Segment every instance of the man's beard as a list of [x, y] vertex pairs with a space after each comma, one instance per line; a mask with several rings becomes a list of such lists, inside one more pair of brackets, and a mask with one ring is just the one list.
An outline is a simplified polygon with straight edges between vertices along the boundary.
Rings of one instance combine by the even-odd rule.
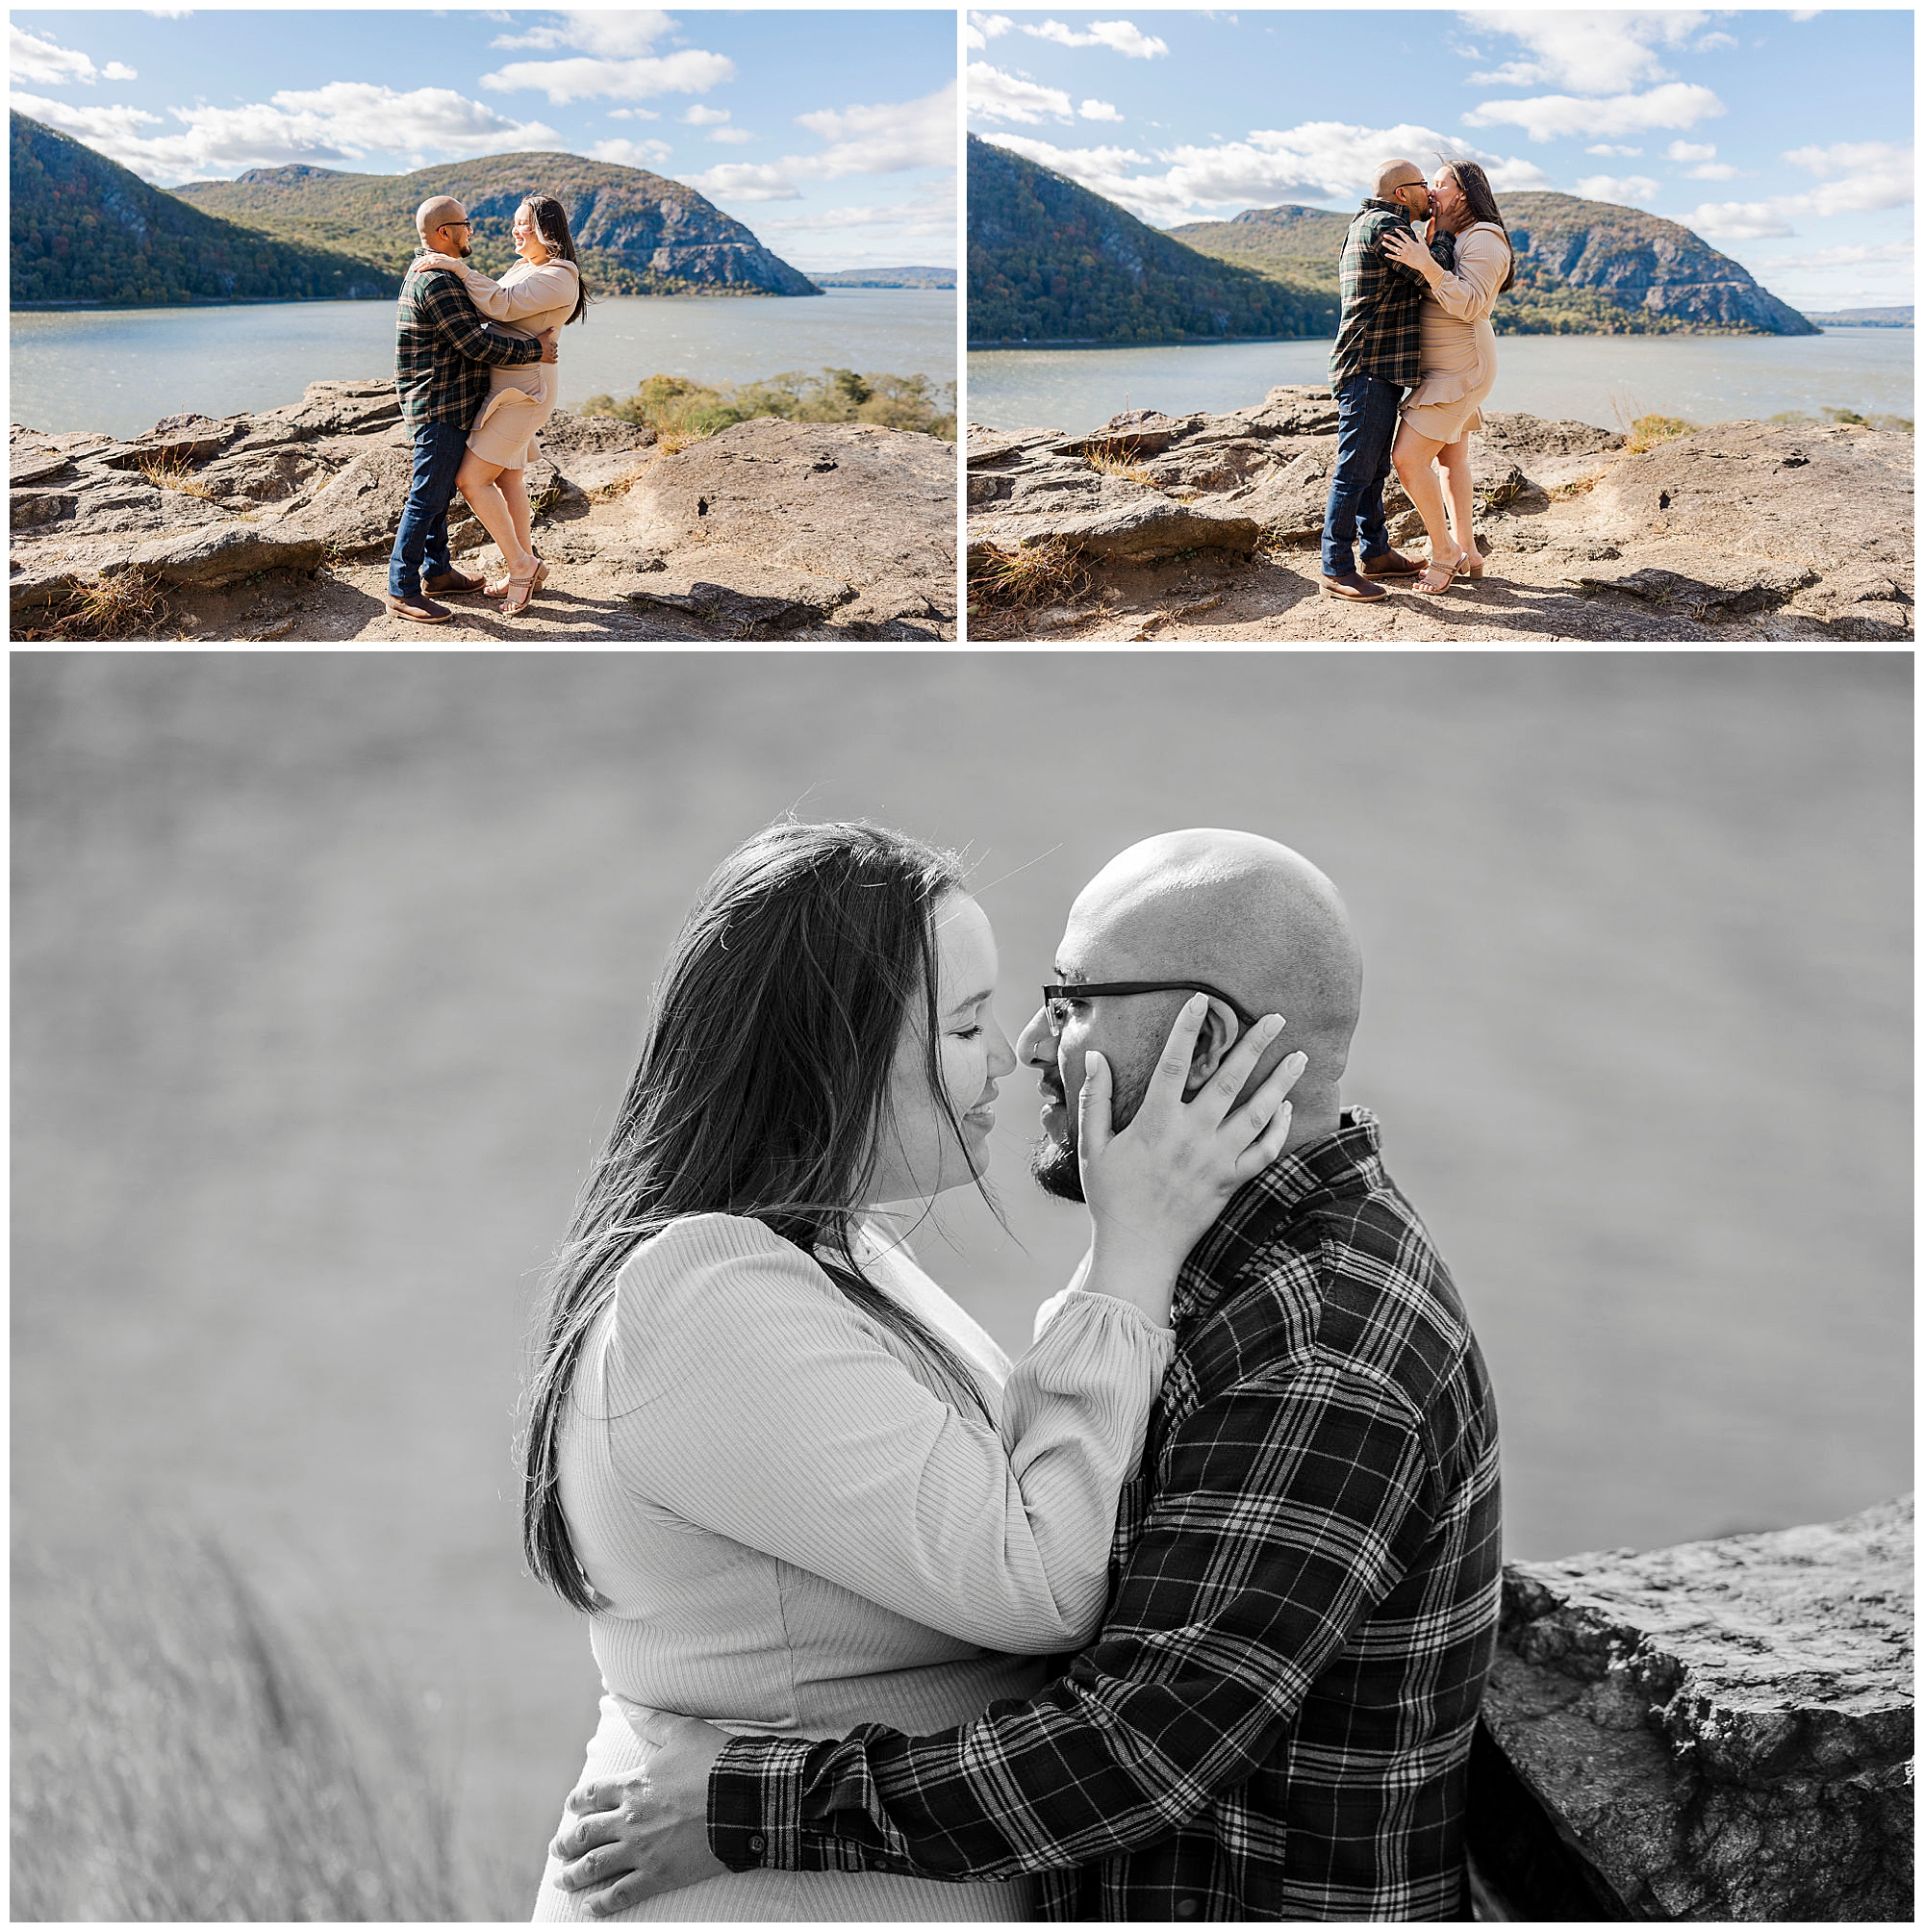
[[[1068, 1110], [1060, 1088], [1052, 1083], [1042, 1084], [1043, 1098], [1064, 1106], [1068, 1125], [1065, 1139], [1059, 1143], [1046, 1134], [1030, 1153], [1031, 1175], [1043, 1192], [1054, 1198], [1082, 1204], [1086, 1199], [1080, 1175], [1076, 1115]], [[1147, 1091], [1147, 1074], [1140, 1078], [1126, 1077], [1111, 1100], [1111, 1114], [1114, 1131], [1120, 1133], [1134, 1119]]]

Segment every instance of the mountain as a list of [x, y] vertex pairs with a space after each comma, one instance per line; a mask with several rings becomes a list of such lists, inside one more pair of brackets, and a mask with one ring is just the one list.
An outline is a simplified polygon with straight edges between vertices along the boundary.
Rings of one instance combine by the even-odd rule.
[[11, 298], [15, 305], [156, 306], [203, 301], [378, 297], [395, 293], [399, 275], [329, 249], [276, 240], [190, 207], [64, 135], [14, 112], [11, 116]]
[[821, 287], [905, 288], [953, 290], [957, 284], [957, 271], [951, 267], [913, 266], [907, 267], [854, 269], [814, 274], [811, 278]]
[[492, 156], [394, 176], [354, 173], [301, 165], [248, 170], [235, 180], [188, 183], [172, 192], [199, 209], [286, 241], [310, 240], [396, 275], [417, 249], [414, 212], [429, 196], [447, 193], [463, 202], [475, 225], [471, 240], [475, 266], [498, 275], [513, 259], [511, 229], [515, 210], [528, 192], [547, 192], [564, 204], [591, 294], [708, 293], [752, 295], [814, 295], [816, 284], [763, 246], [747, 227], [722, 213], [692, 188], [646, 171], [557, 152]]
[[1853, 326], [1908, 328], [1914, 326], [1914, 305], [1896, 306], [1861, 308], [1830, 313], [1803, 312], [1807, 319], [1823, 327]]
[[[1749, 272], [1680, 224], [1636, 210], [1553, 192], [1519, 192], [1499, 198], [1517, 254], [1517, 284], [1499, 300], [1492, 321], [1499, 333], [1723, 333], [1798, 335], [1813, 332], [1807, 319], [1758, 285]], [[1270, 276], [1285, 287], [1329, 292], [1337, 287], [1337, 262], [1351, 215], [1287, 205], [1245, 212], [1229, 221], [1187, 224], [1168, 232], [1199, 251]]]
[[1263, 274], [1202, 255], [1063, 176], [971, 135], [968, 144], [968, 335], [973, 343], [1061, 341], [1141, 343], [1333, 335], [1338, 304], [1328, 293], [1280, 284]]

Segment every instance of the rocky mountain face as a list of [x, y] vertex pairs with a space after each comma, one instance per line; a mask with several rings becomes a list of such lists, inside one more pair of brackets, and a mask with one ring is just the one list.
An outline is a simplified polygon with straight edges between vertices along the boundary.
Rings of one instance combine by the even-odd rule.
[[[454, 623], [427, 631], [385, 612], [386, 566], [411, 480], [412, 449], [392, 380], [312, 383], [299, 405], [220, 419], [170, 417], [142, 438], [12, 429], [10, 600], [13, 636], [78, 641], [139, 637], [241, 641], [663, 641], [780, 637], [938, 641], [955, 635], [955, 445], [867, 423], [743, 422], [682, 449], [663, 449], [652, 429], [605, 417], [554, 412], [525, 480], [537, 511], [535, 547], [552, 576], [526, 613], [510, 621], [480, 597], [462, 597]], [[458, 496], [451, 506], [452, 546], [468, 570], [500, 568], [485, 532]]]
[[1333, 334], [1338, 305], [1327, 294], [1282, 285], [1252, 270], [1207, 258], [1067, 178], [972, 135], [968, 143], [969, 337], [974, 343], [1060, 341], [1144, 343]]
[[[1634, 209], [1548, 191], [1501, 195], [1501, 210], [1517, 252], [1517, 286], [1500, 299], [1492, 321], [1499, 333], [1728, 333], [1799, 335], [1814, 332], [1808, 319], [1761, 288], [1746, 269], [1682, 225]], [[1341, 247], [1353, 215], [1292, 205], [1243, 212], [1228, 221], [1187, 224], [1169, 233], [1201, 252], [1256, 270], [1292, 286], [1334, 292]]]
[[416, 251], [414, 210], [428, 197], [445, 193], [463, 202], [475, 225], [472, 241], [476, 265], [496, 275], [513, 260], [511, 229], [514, 211], [529, 193], [549, 193], [564, 204], [591, 292], [810, 295], [820, 292], [812, 281], [762, 245], [753, 233], [686, 185], [642, 170], [564, 154], [497, 155], [388, 177], [299, 165], [251, 169], [235, 180], [186, 184], [172, 192], [196, 208], [275, 237], [304, 236], [397, 273]]
[[[972, 637], [1015, 639], [1052, 633], [1081, 642], [1430, 641], [1903, 641], [1912, 635], [1912, 438], [1856, 425], [1715, 424], [1639, 451], [1601, 427], [1490, 411], [1473, 445], [1477, 541], [1486, 559], [1484, 577], [1431, 597], [1395, 577], [1380, 602], [1342, 605], [1321, 596], [1318, 546], [1336, 455], [1337, 409], [1327, 387], [1279, 386], [1253, 407], [1219, 415], [1132, 411], [1090, 435], [971, 428], [966, 450]], [[1422, 522], [1393, 477], [1384, 491], [1392, 541], [1421, 553]]]
[[392, 295], [398, 288], [399, 273], [316, 243], [314, 236], [278, 240], [199, 210], [156, 188], [78, 141], [16, 112], [10, 114], [11, 207], [10, 292], [14, 305], [153, 306], [206, 301], [363, 298]]

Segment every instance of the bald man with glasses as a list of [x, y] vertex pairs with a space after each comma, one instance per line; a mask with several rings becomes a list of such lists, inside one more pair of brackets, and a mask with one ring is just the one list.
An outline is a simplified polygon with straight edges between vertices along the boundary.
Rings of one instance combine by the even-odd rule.
[[[1113, 859], [1075, 901], [1043, 1004], [1017, 1044], [1046, 1101], [1036, 1176], [1049, 1191], [1076, 1198], [1076, 1114], [1091, 1052], [1109, 1062], [1116, 1127], [1134, 1116], [1184, 999], [1208, 1003], [1184, 1082], [1190, 1095], [1214, 1079], [1254, 1012], [1286, 1017], [1249, 1080], [1304, 1054], [1282, 1157], [1242, 1188], [1183, 1264], [1173, 1300], [1175, 1345], [1136, 1477], [1122, 1492], [1104, 1626], [1047, 1692], [926, 1738], [867, 1724], [844, 1740], [728, 1735], [690, 1717], [629, 1709], [649, 1752], [642, 1771], [577, 1790], [553, 1850], [592, 1915], [623, 1912], [723, 1870], [877, 1870], [961, 1881], [1042, 1874], [1040, 1916], [1051, 1919], [1468, 1919], [1464, 1819], [1469, 1747], [1497, 1629], [1501, 1563], [1497, 1419], [1486, 1369], [1447, 1266], [1382, 1163], [1377, 1120], [1339, 1096], [1360, 1001], [1361, 957], [1335, 886], [1297, 852], [1245, 832], [1193, 829], [1146, 840]], [[671, 1898], [635, 1916], [676, 1917]]]

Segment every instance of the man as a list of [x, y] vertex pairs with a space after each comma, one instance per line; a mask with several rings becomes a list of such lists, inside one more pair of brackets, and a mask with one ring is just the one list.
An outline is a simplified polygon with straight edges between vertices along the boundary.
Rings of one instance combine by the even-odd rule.
[[[1375, 188], [1349, 227], [1340, 260], [1341, 318], [1329, 367], [1339, 412], [1337, 466], [1328, 497], [1322, 546], [1322, 588], [1326, 595], [1364, 602], [1387, 595], [1377, 577], [1415, 573], [1420, 566], [1391, 549], [1381, 503], [1403, 392], [1420, 381], [1420, 307], [1427, 285], [1414, 270], [1393, 260], [1380, 245], [1392, 229], [1414, 234], [1411, 217], [1426, 218], [1430, 209], [1423, 170], [1404, 159], [1380, 166]], [[1354, 548], [1360, 529], [1362, 569], [1357, 572]]]
[[1053, 1919], [1447, 1919], [1464, 1916], [1463, 1808], [1469, 1744], [1496, 1629], [1501, 1561], [1496, 1417], [1482, 1360], [1445, 1265], [1381, 1164], [1374, 1117], [1342, 1107], [1339, 1088], [1360, 999], [1360, 960], [1341, 901], [1328, 878], [1292, 850], [1241, 832], [1183, 831], [1132, 846], [1101, 872], [1072, 908], [1048, 1002], [1018, 1043], [1048, 1101], [1037, 1175], [1052, 1193], [1076, 1194], [1074, 1123], [1088, 1052], [1107, 1056], [1119, 1127], [1141, 1102], [1177, 1004], [1193, 987], [1210, 996], [1187, 1082], [1191, 1094], [1212, 1078], [1251, 1013], [1281, 1011], [1288, 1025], [1250, 1078], [1259, 1080], [1287, 1050], [1307, 1053], [1282, 1157], [1241, 1190], [1183, 1265], [1174, 1298], [1175, 1353], [1148, 1429], [1140, 1478], [1123, 1491], [1104, 1627], [1049, 1691], [929, 1739], [865, 1725], [847, 1741], [726, 1736], [690, 1718], [636, 1714], [652, 1752], [643, 1772], [578, 1791], [555, 1850], [596, 1913], [731, 1868], [876, 1869], [960, 1880], [1041, 1872], [1042, 1916]]
[[[459, 276], [447, 269], [427, 269], [411, 265], [399, 297], [395, 381], [415, 447], [411, 486], [391, 557], [388, 610], [395, 616], [424, 624], [445, 622], [453, 615], [437, 597], [481, 590], [485, 580], [454, 570], [448, 540], [448, 511], [467, 437], [490, 389], [490, 368], [559, 359], [553, 329], [531, 341], [495, 334], [474, 308]], [[445, 195], [423, 201], [415, 217], [422, 248], [463, 258], [469, 256], [471, 227], [461, 203]]]

